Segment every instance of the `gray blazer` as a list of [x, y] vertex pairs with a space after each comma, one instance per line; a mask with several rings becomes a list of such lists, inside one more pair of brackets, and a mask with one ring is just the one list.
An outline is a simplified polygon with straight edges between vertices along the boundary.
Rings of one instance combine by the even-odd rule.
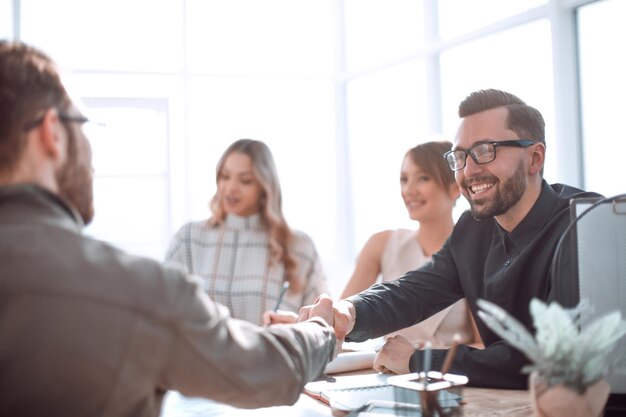
[[335, 342], [332, 330], [320, 320], [289, 326], [260, 327], [230, 318], [226, 308], [211, 301], [196, 280], [177, 269], [164, 267], [156, 261], [129, 255], [105, 243], [81, 235], [82, 224], [75, 212], [57, 196], [35, 185], [0, 186], [0, 415], [127, 416], [157, 416], [165, 390], [173, 389], [189, 396], [201, 396], [245, 408], [295, 403], [306, 382], [321, 374], [334, 349]]

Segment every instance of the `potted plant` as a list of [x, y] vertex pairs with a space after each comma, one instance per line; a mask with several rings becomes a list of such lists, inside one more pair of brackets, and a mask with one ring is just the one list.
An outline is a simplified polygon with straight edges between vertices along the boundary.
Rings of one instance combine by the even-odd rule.
[[547, 304], [534, 298], [530, 303], [530, 310], [536, 332], [535, 337], [517, 320], [501, 307], [485, 300], [478, 300], [478, 305], [481, 310], [478, 314], [488, 327], [508, 343], [522, 352], [530, 360], [530, 364], [522, 368], [522, 372], [530, 374], [529, 385], [536, 417], [584, 416], [595, 417], [601, 415], [609, 394], [609, 385], [605, 379], [609, 366], [606, 359], [616, 341], [626, 334], [626, 321], [622, 320], [621, 313], [617, 311], [596, 319], [581, 331], [580, 326], [581, 311], [590, 307], [584, 301], [572, 309], [567, 309], [554, 302]]

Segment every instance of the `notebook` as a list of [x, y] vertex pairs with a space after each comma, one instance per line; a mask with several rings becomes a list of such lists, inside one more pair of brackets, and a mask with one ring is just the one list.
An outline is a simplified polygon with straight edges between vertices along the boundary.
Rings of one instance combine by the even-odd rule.
[[[311, 382], [305, 385], [305, 393], [328, 404], [332, 409], [345, 411], [360, 410], [367, 404], [399, 404], [419, 409], [420, 399], [420, 393], [412, 387], [420, 384], [413, 381], [418, 374], [397, 375], [379, 374], [358, 375], [329, 377], [323, 380]], [[442, 389], [437, 392], [439, 403], [443, 408], [457, 408], [462, 397], [455, 392]], [[445, 381], [450, 387], [468, 382], [466, 377], [460, 377], [464, 380], [453, 382]], [[437, 382], [433, 382], [429, 385], [434, 387], [443, 381], [439, 378]], [[389, 379], [394, 380], [393, 385]]]
[[374, 373], [373, 374], [355, 375], [331, 377], [327, 377], [323, 380], [310, 382], [305, 385], [304, 392], [307, 394], [328, 404], [333, 408], [341, 410], [349, 410], [356, 409], [372, 399], [394, 401], [394, 395], [393, 387], [387, 383], [389, 375]]

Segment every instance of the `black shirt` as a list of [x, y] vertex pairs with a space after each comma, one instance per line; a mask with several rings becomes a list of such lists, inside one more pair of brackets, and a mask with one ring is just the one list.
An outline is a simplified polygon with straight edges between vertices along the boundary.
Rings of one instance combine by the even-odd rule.
[[[529, 311], [530, 300], [535, 297], [544, 300], [559, 300], [559, 295], [551, 291], [550, 266], [558, 240], [569, 223], [569, 202], [570, 198], [595, 197], [599, 195], [560, 184], [549, 185], [544, 180], [540, 196], [524, 219], [509, 233], [500, 227], [494, 218], [476, 221], [469, 211], [462, 214], [451, 235], [440, 251], [433, 256], [431, 262], [416, 270], [409, 272], [395, 281], [378, 284], [359, 294], [349, 298], [356, 308], [356, 322], [348, 340], [360, 341], [386, 334], [422, 321], [461, 298], [466, 297], [486, 349], [478, 349], [460, 345], [449, 372], [468, 376], [471, 385], [488, 387], [526, 389], [528, 378], [519, 371], [528, 362], [522, 353], [511, 347], [490, 330], [477, 315], [477, 299], [482, 298], [500, 305], [532, 331], [532, 321]], [[432, 369], [441, 368], [447, 350], [432, 350]], [[409, 367], [413, 373], [421, 370], [422, 352], [418, 350], [412, 355]], [[571, 283], [577, 283], [574, 276]]]

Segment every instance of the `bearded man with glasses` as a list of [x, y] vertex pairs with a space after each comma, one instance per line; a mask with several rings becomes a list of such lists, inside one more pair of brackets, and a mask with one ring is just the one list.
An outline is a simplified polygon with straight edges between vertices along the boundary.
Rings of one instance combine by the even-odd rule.
[[[477, 314], [477, 299], [482, 298], [498, 304], [520, 320], [532, 331], [529, 302], [534, 297], [544, 300], [559, 300], [560, 294], [551, 286], [550, 266], [557, 242], [570, 221], [568, 207], [570, 198], [598, 196], [563, 184], [549, 185], [542, 177], [546, 150], [543, 119], [540, 113], [512, 94], [496, 90], [481, 90], [469, 95], [459, 106], [460, 123], [453, 148], [443, 156], [455, 174], [457, 183], [471, 207], [457, 222], [450, 237], [439, 252], [433, 255], [432, 261], [419, 269], [407, 273], [395, 281], [378, 284], [359, 294], [334, 303], [334, 326], [338, 340], [361, 341], [395, 331], [421, 321], [462, 298], [466, 298], [485, 346], [484, 350], [460, 345], [449, 371], [453, 373], [467, 375], [470, 385], [490, 387], [523, 389], [527, 387], [527, 378], [519, 371], [528, 362], [521, 353], [504, 342], [484, 324]], [[422, 371], [423, 351], [417, 350], [401, 336], [388, 339], [373, 363], [379, 371], [401, 373]], [[432, 370], [442, 367], [447, 350], [432, 350]], [[301, 310], [300, 318], [308, 317], [307, 306]]]

